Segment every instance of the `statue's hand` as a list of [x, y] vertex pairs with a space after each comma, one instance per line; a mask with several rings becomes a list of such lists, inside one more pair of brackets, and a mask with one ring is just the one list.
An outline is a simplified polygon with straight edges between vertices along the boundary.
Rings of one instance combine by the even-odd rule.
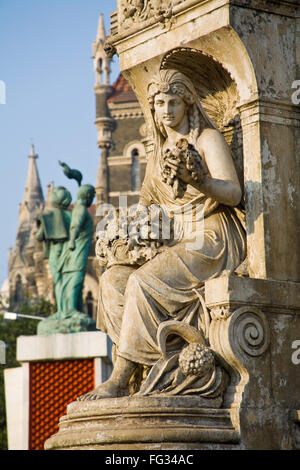
[[71, 240], [69, 242], [68, 249], [72, 251], [75, 249], [75, 241]]
[[168, 166], [175, 172], [177, 177], [181, 179], [184, 183], [188, 184], [192, 184], [194, 183], [194, 179], [192, 177], [191, 172], [187, 169], [186, 164], [180, 161], [176, 161], [175, 159], [168, 159]]

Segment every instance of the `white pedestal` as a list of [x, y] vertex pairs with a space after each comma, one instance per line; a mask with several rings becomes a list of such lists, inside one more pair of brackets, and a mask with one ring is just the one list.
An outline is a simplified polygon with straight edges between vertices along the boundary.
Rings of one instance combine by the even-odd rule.
[[[83, 365], [88, 360], [89, 366], [87, 374], [94, 374], [87, 379], [96, 386], [109, 378], [112, 369], [111, 356], [111, 340], [102, 332], [83, 332], [74, 334], [57, 334], [49, 336], [20, 336], [17, 341], [17, 360], [21, 363], [21, 367], [4, 370], [5, 382], [6, 408], [7, 419], [8, 445], [9, 450], [31, 450], [32, 434], [37, 432], [38, 423], [34, 423], [31, 411], [36, 394], [34, 396], [32, 382], [33, 378], [32, 373], [33, 365], [40, 366], [43, 370], [42, 379], [45, 383], [40, 383], [41, 388], [47, 388], [47, 383], [50, 379], [47, 375], [47, 367], [58, 365], [61, 374], [63, 374], [64, 364], [68, 364], [69, 375], [72, 360], [76, 361], [77, 373], [80, 373], [80, 360]], [[63, 401], [64, 388], [68, 394], [68, 384], [66, 383], [60, 388], [59, 400]], [[71, 385], [69, 379], [69, 390]]]

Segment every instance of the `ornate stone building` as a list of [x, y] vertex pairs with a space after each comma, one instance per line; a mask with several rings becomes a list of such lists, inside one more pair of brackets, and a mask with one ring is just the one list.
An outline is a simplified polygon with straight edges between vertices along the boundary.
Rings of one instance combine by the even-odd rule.
[[143, 179], [146, 165], [144, 141], [146, 135], [143, 114], [132, 88], [121, 74], [114, 84], [110, 85], [110, 63], [112, 59], [108, 58], [104, 50], [106, 38], [102, 13], [100, 17], [97, 38], [93, 45], [94, 65], [96, 76], [95, 92], [96, 100], [96, 124], [98, 132], [98, 146], [101, 152], [96, 183], [97, 204], [108, 202], [118, 206], [118, 196], [127, 196], [129, 205], [137, 202], [141, 183]]
[[[144, 176], [146, 162], [144, 142], [145, 126], [142, 112], [136, 97], [128, 82], [120, 74], [114, 84], [110, 83], [111, 61], [104, 52], [104, 47], [106, 36], [102, 13], [100, 16], [97, 37], [93, 45], [96, 82], [94, 89], [96, 101], [96, 119], [95, 123], [98, 131], [98, 146], [101, 151], [97, 175], [95, 179], [96, 195], [96, 202], [90, 209], [96, 225], [97, 220], [96, 216], [97, 208], [102, 202], [108, 202], [117, 206], [119, 202], [119, 196], [128, 196], [128, 205], [135, 204], [138, 200], [140, 186]], [[44, 298], [54, 302], [53, 284], [47, 261], [44, 258], [41, 244], [35, 241], [35, 218], [39, 212], [48, 210], [51, 206], [50, 201], [53, 183], [49, 183], [46, 198], [44, 197], [36, 161], [38, 157], [32, 146], [29, 158], [29, 165], [24, 197], [19, 210], [19, 223], [15, 245], [11, 250], [9, 258], [9, 284], [10, 302], [13, 307], [27, 298]], [[94, 255], [95, 243], [92, 244], [87, 270], [83, 295], [85, 303], [86, 312], [94, 318], [96, 314], [99, 270]]]

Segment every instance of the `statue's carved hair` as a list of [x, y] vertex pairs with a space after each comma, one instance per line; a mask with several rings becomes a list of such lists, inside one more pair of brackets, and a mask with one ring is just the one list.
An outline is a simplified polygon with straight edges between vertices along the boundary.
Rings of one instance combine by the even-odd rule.
[[[160, 70], [159, 74], [153, 78], [148, 87], [148, 95], [147, 97], [152, 111], [154, 112], [154, 106], [155, 96], [160, 93], [166, 93], [170, 92], [182, 98], [187, 105], [187, 112], [189, 121], [191, 141], [195, 142], [202, 131], [205, 127], [216, 128], [215, 126], [205, 112], [202, 107], [195, 88], [191, 80], [181, 72], [171, 69]], [[164, 138], [166, 134], [163, 124], [157, 119], [155, 112], [153, 118], [157, 128]]]
[[[176, 81], [169, 83], [166, 81], [161, 81], [155, 80], [151, 82], [148, 88], [148, 101], [152, 109], [154, 109], [154, 101], [156, 95], [162, 92], [166, 93], [170, 91], [172, 93], [178, 96], [183, 99], [183, 100], [188, 106], [193, 104], [195, 101], [195, 97], [193, 93], [186, 87], [184, 83], [182, 83], [177, 79]], [[179, 75], [183, 75], [178, 72], [177, 73]]]

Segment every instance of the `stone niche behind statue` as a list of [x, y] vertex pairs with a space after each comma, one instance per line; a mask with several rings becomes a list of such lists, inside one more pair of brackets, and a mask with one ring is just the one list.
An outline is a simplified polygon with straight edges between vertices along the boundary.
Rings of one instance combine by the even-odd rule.
[[44, 255], [49, 261], [49, 266], [54, 285], [57, 308], [57, 312], [39, 323], [37, 331], [38, 335], [47, 335], [59, 333], [74, 333], [95, 330], [95, 323], [83, 310], [82, 293], [88, 256], [93, 236], [93, 220], [87, 209], [92, 203], [96, 192], [92, 185], [81, 185], [82, 175], [78, 170], [72, 170], [64, 163], [59, 162], [63, 169], [65, 175], [70, 179], [74, 179], [78, 182], [79, 188], [73, 210], [69, 209], [72, 198], [71, 194], [66, 188], [61, 186], [54, 188], [51, 199], [53, 210], [42, 214], [37, 219], [38, 230], [35, 238], [44, 245]]

